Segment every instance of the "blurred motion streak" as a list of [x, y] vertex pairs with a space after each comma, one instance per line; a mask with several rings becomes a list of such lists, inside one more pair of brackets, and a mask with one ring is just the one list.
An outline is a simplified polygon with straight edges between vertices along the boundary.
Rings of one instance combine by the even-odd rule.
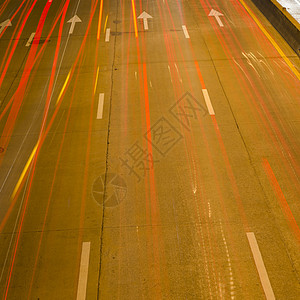
[[[5, 299], [7, 299], [13, 270], [20, 237], [22, 230], [24, 218], [28, 202], [32, 184], [33, 180], [34, 173], [36, 166], [38, 154], [40, 150], [41, 143], [38, 142], [36, 151], [33, 156], [32, 167], [32, 171], [30, 175], [29, 184], [27, 189], [21, 217], [18, 228], [18, 232], [15, 243], [8, 277], [5, 290]], [[39, 142], [44, 132], [45, 122], [47, 118], [50, 104], [53, 84], [56, 68], [57, 58], [60, 47], [61, 40], [63, 27], [68, 6], [70, 0], [67, 0], [64, 7], [63, 14], [61, 20], [59, 31], [58, 39], [56, 47], [53, 66], [48, 89], [48, 93], [45, 108], [44, 107], [43, 122], [40, 131]], [[41, 18], [41, 22], [38, 27], [34, 40], [36, 39], [39, 40], [46, 17], [52, 2], [47, 2], [42, 14]], [[35, 54], [37, 49], [35, 49], [34, 55]], [[37, 46], [33, 48], [38, 48]]]
[[288, 223], [292, 230], [299, 244], [300, 244], [300, 230], [298, 225], [291, 210], [285, 197], [282, 191], [273, 171], [267, 159], [265, 157], [263, 160], [263, 166], [270, 182], [279, 202], [281, 209], [283, 212], [288, 222]]
[[132, 15], [134, 24], [135, 34], [136, 39], [138, 36], [137, 21], [136, 15], [135, 0], [131, 0], [132, 6]]
[[103, 10], [103, 0], [100, 0], [100, 4], [99, 15], [98, 24], [97, 39], [98, 40], [100, 39], [101, 29], [102, 16]]
[[[10, 22], [12, 22], [17, 14], [18, 14], [19, 11], [22, 7], [26, 0], [23, 0], [22, 2], [15, 12], [10, 18]], [[21, 20], [22, 18], [22, 16], [25, 12], [25, 10], [30, 3], [31, 2], [27, 2], [24, 10], [22, 13], [20, 19], [19, 17], [18, 25]], [[7, 28], [6, 26], [1, 33], [0, 35], [0, 39], [2, 37]], [[2, 13], [5, 8], [5, 6], [1, 12], [1, 8], [0, 11], [0, 17]]]
[[[24, 18], [19, 30], [15, 38], [14, 37], [14, 43], [11, 50], [10, 48], [10, 52], [8, 47], [4, 58], [2, 62], [0, 70], [1, 70], [0, 83], [0, 87], [1, 87], [8, 68], [11, 61], [13, 55], [17, 46], [26, 23], [37, 1], [38, 0], [35, 0], [29, 9], [25, 17]], [[40, 19], [39, 24], [43, 25], [43, 21], [45, 20]], [[40, 29], [39, 36], [39, 37], [35, 39], [38, 41], [41, 33], [41, 31]], [[3, 64], [5, 61], [6, 63], [3, 70], [2, 71]], [[36, 51], [37, 45], [35, 46], [33, 51]], [[6, 58], [8, 51], [9, 51], [9, 55], [7, 59]], [[34, 52], [30, 52], [28, 56], [30, 57], [30, 54]], [[11, 42], [13, 41], [12, 37], [10, 41]], [[17, 28], [17, 26], [15, 30], [16, 32]], [[19, 23], [21, 19], [22, 18], [20, 18]], [[25, 70], [27, 69], [25, 66]]]

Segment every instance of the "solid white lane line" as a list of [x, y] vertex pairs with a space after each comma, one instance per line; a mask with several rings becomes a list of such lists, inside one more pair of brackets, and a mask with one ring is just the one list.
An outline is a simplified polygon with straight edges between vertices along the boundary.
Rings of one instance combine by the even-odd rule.
[[267, 300], [271, 300], [275, 299], [275, 296], [271, 285], [269, 279], [260, 251], [258, 246], [257, 241], [253, 232], [249, 232], [247, 233], [246, 233], [254, 259], [259, 275], [265, 294]]
[[102, 119], [103, 113], [104, 97], [104, 93], [100, 93], [99, 96], [98, 106], [97, 115], [97, 119]]
[[105, 42], [109, 42], [110, 36], [110, 28], [107, 28], [106, 31]]
[[185, 25], [182, 25], [182, 28], [185, 36], [188, 40], [190, 37], [188, 31]]
[[77, 300], [85, 300], [86, 298], [86, 293], [88, 274], [89, 261], [90, 251], [90, 242], [83, 242], [82, 247], [81, 260], [80, 264], [79, 277], [77, 293]]
[[31, 33], [31, 34], [25, 46], [28, 47], [30, 46], [33, 39], [35, 35], [35, 32]]
[[202, 89], [202, 91], [206, 104], [207, 107], [210, 115], [215, 115], [215, 113], [211, 102], [210, 99], [207, 89]]

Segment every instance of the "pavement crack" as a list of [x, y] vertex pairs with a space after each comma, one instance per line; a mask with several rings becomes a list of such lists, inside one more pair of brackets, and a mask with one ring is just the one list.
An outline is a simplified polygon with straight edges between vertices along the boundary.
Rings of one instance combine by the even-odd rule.
[[[105, 206], [105, 202], [104, 200], [106, 196], [107, 190], [107, 180], [109, 164], [108, 159], [109, 161], [109, 155], [110, 133], [111, 122], [112, 104], [113, 97], [114, 79], [114, 75], [116, 68], [115, 67], [116, 55], [116, 51], [117, 39], [119, 35], [114, 35], [113, 38], [114, 38], [113, 51], [113, 56], [111, 68], [111, 87], [109, 103], [108, 123], [107, 127], [108, 131], [107, 136], [106, 155], [105, 162], [105, 172], [104, 181], [103, 200], [102, 213], [100, 243], [99, 267], [98, 280], [97, 299], [100, 299], [100, 292], [101, 278], [103, 251], [103, 240], [104, 224]], [[116, 16], [118, 16], [119, 8], [119, 1], [117, 1], [116, 10]], [[114, 22], [115, 26], [115, 32], [118, 32], [118, 23], [120, 22]]]

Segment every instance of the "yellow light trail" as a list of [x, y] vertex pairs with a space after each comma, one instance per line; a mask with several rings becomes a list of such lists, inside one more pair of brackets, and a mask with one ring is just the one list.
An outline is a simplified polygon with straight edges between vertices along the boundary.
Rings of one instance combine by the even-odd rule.
[[100, 38], [101, 28], [102, 15], [103, 7], [103, 0], [101, 0], [100, 4], [99, 17], [98, 25], [97, 40], [101, 39]]
[[105, 33], [106, 28], [108, 19], [108, 15], [107, 14], [106, 18], [103, 32]]
[[137, 28], [136, 13], [135, 4], [134, 0], [131, 0], [132, 4], [133, 19], [134, 23], [135, 35], [136, 39], [138, 36], [138, 32]]
[[95, 94], [97, 86], [98, 78], [99, 70], [99, 66], [98, 66], [95, 80], [94, 93]]
[[[14, 199], [18, 191], [18, 190], [22, 183], [25, 176], [37, 150], [40, 141], [39, 139], [31, 154], [25, 166], [17, 183], [12, 194], [11, 199]], [[66, 87], [70, 77], [71, 72], [70, 70], [66, 79], [62, 89], [57, 100], [56, 105], [56, 107], [61, 98]]]
[[17, 194], [18, 190], [21, 185], [24, 178], [33, 159], [38, 147], [40, 140], [39, 140], [33, 150], [25, 166], [17, 183], [12, 194], [11, 199], [11, 200], [14, 199], [15, 195]]
[[56, 107], [59, 102], [62, 96], [67, 84], [68, 83], [71, 71], [70, 70], [63, 86], [58, 98], [56, 102]]
[[288, 65], [292, 71], [296, 76], [298, 79], [299, 81], [300, 79], [300, 75], [299, 71], [295, 68], [291, 61], [289, 60], [281, 49], [275, 41], [263, 26], [257, 18], [253, 12], [247, 5], [243, 0], [239, 0], [240, 2], [251, 16], [256, 23], [268, 39], [270, 41], [281, 56]]

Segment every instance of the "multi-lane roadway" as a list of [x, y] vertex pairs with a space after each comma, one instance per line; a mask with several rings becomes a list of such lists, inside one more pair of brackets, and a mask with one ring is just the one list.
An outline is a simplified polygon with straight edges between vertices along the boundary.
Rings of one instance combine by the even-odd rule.
[[300, 299], [300, 60], [285, 41], [249, 0], [62, 0], [1, 0], [0, 5], [0, 299], [291, 299]]

